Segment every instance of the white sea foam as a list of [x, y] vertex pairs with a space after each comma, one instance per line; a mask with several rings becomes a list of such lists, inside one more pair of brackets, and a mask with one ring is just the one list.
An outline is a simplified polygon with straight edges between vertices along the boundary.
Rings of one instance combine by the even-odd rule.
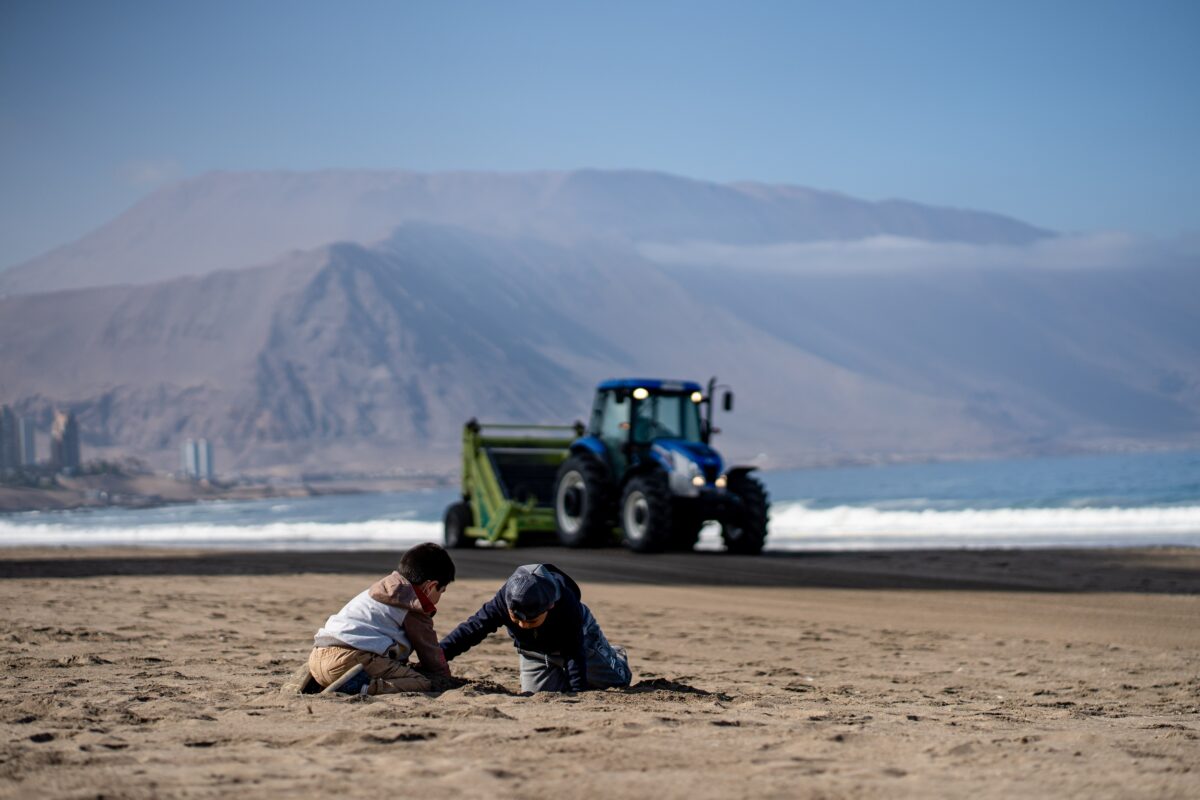
[[[803, 503], [781, 503], [772, 509], [767, 550], [855, 550], [963, 547], [1174, 545], [1200, 546], [1200, 506], [1124, 508], [1046, 508], [969, 510], [898, 510], [851, 506], [815, 509]], [[442, 540], [441, 522], [393, 519], [342, 523], [282, 522], [257, 525], [233, 525], [202, 522], [89, 526], [76, 520], [67, 525], [49, 521], [30, 522], [0, 519], [0, 546], [132, 546], [256, 549], [344, 550], [406, 547], [417, 542]], [[702, 533], [700, 549], [720, 549], [718, 528], [711, 524]]]
[[1173, 544], [1200, 545], [1200, 506], [1117, 508], [1021, 508], [900, 511], [854, 506], [814, 509], [802, 503], [786, 503], [772, 508], [769, 547], [782, 550], [918, 548], [944, 547], [1095, 546]]

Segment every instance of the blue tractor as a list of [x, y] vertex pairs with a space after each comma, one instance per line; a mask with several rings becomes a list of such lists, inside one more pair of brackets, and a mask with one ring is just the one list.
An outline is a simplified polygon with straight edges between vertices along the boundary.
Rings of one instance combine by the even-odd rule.
[[[587, 433], [570, 444], [568, 456], [557, 471], [553, 496], [557, 538], [568, 547], [596, 546], [611, 541], [614, 529], [620, 527], [625, 545], [637, 552], [692, 550], [706, 521], [718, 521], [728, 552], [753, 555], [761, 552], [767, 532], [769, 501], [762, 483], [750, 474], [754, 467], [726, 468], [722, 458], [709, 444], [717, 430], [713, 425], [715, 377], [705, 389], [695, 382], [648, 379], [608, 380], [598, 387]], [[725, 390], [722, 403], [726, 411], [732, 410], [733, 393]]]

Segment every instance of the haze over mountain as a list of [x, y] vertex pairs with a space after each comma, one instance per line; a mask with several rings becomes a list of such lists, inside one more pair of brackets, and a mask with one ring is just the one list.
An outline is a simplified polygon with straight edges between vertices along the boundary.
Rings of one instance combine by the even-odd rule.
[[650, 173], [590, 172], [515, 175], [336, 172], [212, 174], [158, 192], [97, 232], [0, 276], [0, 400], [47, 423], [53, 406], [69, 406], [79, 413], [85, 446], [140, 455], [170, 467], [183, 438], [204, 435], [217, 442], [221, 469], [356, 470], [454, 466], [464, 420], [566, 422], [586, 416], [595, 381], [622, 374], [705, 379], [715, 373], [737, 390], [737, 410], [721, 419], [721, 447], [734, 457], [778, 465], [850, 459], [986, 456], [1105, 447], [1160, 446], [1200, 441], [1200, 271], [1191, 260], [1116, 249], [1108, 260], [1095, 248], [1004, 217], [897, 202], [876, 203], [789, 187], [723, 186]]
[[753, 184], [720, 185], [651, 172], [586, 171], [517, 174], [336, 171], [311, 172], [211, 173], [162, 188], [105, 226], [78, 241], [0, 273], [0, 295], [126, 283], [137, 284], [263, 263], [292, 251], [342, 241], [370, 244], [387, 236], [399, 223], [422, 222], [456, 226], [495, 235], [527, 237], [562, 243], [595, 240], [622, 243], [711, 241], [742, 245], [858, 238], [887, 235], [934, 241], [1023, 244], [1048, 235], [1046, 231], [998, 215], [928, 207], [900, 201], [866, 202], [838, 194], [794, 187]]

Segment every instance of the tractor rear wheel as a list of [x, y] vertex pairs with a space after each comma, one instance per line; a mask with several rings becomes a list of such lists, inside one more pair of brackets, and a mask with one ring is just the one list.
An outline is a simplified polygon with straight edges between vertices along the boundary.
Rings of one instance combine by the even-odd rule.
[[609, 483], [603, 467], [595, 458], [580, 454], [569, 456], [558, 469], [555, 486], [555, 516], [558, 539], [565, 546], [575, 548], [602, 544], [611, 532]]
[[722, 520], [722, 536], [728, 552], [740, 554], [757, 554], [761, 552], [767, 535], [769, 505], [767, 493], [759, 480], [749, 475], [742, 474], [729, 477], [728, 491], [740, 499], [741, 508], [732, 519]]
[[672, 529], [672, 504], [666, 477], [660, 473], [653, 472], [632, 477], [626, 485], [620, 505], [622, 527], [625, 545], [635, 552], [643, 553], [663, 551], [670, 540]]
[[448, 506], [444, 519], [444, 541], [447, 549], [475, 548], [478, 540], [468, 535], [466, 529], [471, 526], [473, 516], [469, 504], [465, 502], [459, 502]]

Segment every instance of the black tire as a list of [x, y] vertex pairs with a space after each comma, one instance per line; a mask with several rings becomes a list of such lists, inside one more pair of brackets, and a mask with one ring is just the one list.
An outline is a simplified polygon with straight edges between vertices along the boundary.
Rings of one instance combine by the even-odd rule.
[[600, 545], [611, 537], [611, 491], [606, 469], [593, 457], [575, 453], [560, 466], [556, 477], [554, 499], [555, 516], [558, 540], [564, 546], [574, 548]]
[[459, 502], [448, 506], [444, 518], [444, 541], [446, 549], [463, 549], [476, 547], [477, 539], [468, 535], [465, 530], [472, 525], [473, 517], [469, 504], [465, 502]]
[[635, 476], [629, 480], [623, 492], [619, 508], [624, 545], [634, 551], [641, 553], [660, 552], [666, 548], [671, 538], [672, 526], [672, 503], [666, 477], [658, 471]]
[[673, 525], [671, 535], [667, 545], [667, 550], [682, 552], [689, 552], [694, 549], [706, 520], [694, 512], [677, 505], [673, 512]]
[[765, 489], [759, 480], [747, 474], [740, 474], [729, 477], [728, 491], [740, 499], [740, 510], [730, 519], [722, 520], [722, 538], [729, 553], [740, 554], [756, 554], [761, 553], [766, 538], [769, 515], [769, 501]]

